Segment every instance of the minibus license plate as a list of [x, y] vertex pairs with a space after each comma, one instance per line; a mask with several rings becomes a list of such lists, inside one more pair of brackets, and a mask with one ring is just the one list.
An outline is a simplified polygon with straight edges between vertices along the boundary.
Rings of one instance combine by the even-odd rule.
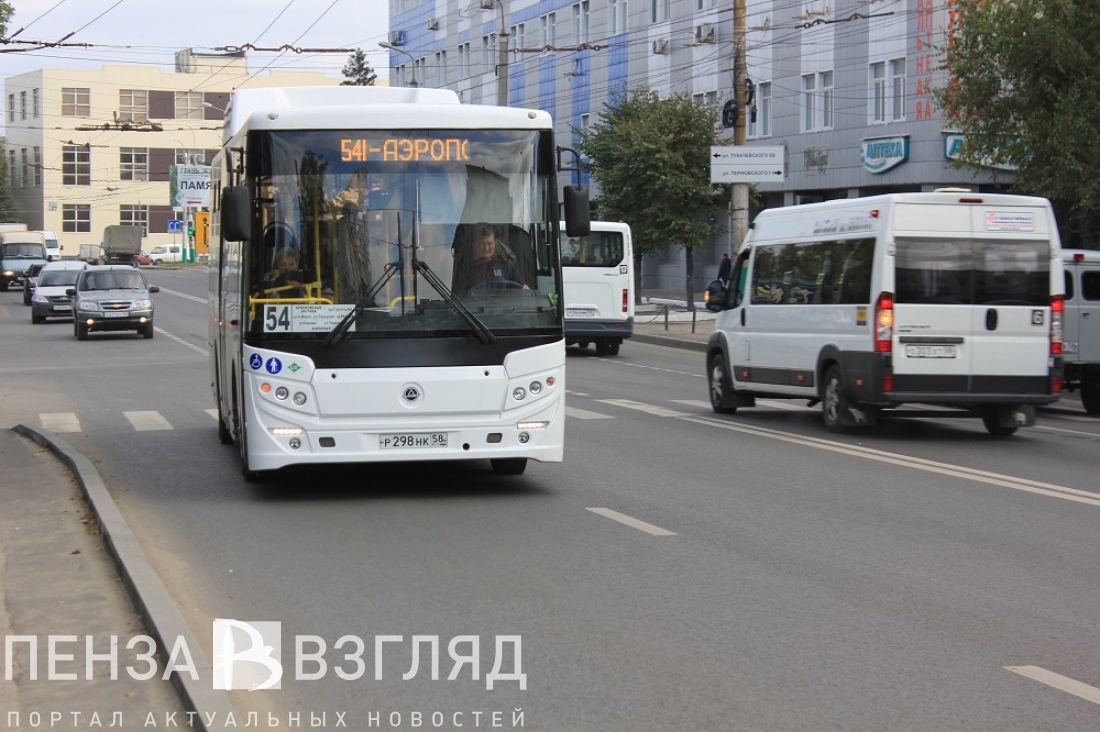
[[906, 356], [909, 358], [957, 358], [957, 347], [954, 345], [906, 345]]
[[408, 448], [412, 449], [427, 448], [447, 448], [448, 436], [446, 432], [437, 433], [400, 433], [380, 434], [379, 439], [379, 449], [403, 449]]
[[591, 318], [595, 317], [595, 312], [589, 309], [567, 308], [566, 311], [566, 317], [573, 318]]

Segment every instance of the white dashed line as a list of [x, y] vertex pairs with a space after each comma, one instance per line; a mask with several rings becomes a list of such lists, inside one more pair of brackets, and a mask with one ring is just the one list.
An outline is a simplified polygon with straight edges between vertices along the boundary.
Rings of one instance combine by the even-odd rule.
[[160, 292], [169, 294], [193, 301], [205, 304], [209, 301], [205, 298], [202, 298], [164, 287], [160, 287]]
[[1068, 677], [1037, 666], [1006, 666], [1005, 669], [1012, 672], [1091, 702], [1100, 705], [1100, 689]]
[[130, 422], [136, 431], [160, 431], [173, 429], [172, 425], [157, 411], [127, 411], [122, 413]]
[[66, 413], [45, 413], [39, 414], [40, 421], [43, 428], [55, 433], [76, 433], [81, 432], [81, 425], [75, 413], [68, 412]]
[[159, 327], [153, 326], [156, 332], [204, 356], [208, 356], [209, 352], [205, 349], [195, 345]]
[[612, 416], [594, 412], [574, 407], [566, 406], [566, 416], [583, 420], [610, 419], [615, 419]]
[[656, 536], [675, 536], [675, 533], [638, 519], [608, 508], [598, 507], [589, 507], [587, 510], [604, 517], [650, 534]]

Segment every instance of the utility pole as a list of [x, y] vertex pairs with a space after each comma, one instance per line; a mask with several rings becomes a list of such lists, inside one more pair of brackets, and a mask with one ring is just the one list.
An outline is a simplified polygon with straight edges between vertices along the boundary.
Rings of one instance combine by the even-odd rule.
[[510, 35], [506, 21], [504, 5], [504, 0], [495, 0], [499, 10], [499, 26], [498, 35], [499, 53], [497, 69], [498, 78], [497, 85], [498, 106], [508, 106], [508, 68], [509, 64], [508, 55], [508, 39]]
[[[734, 0], [734, 78], [733, 87], [738, 113], [734, 129], [734, 144], [739, 147], [746, 143], [746, 124], [749, 112], [746, 106], [747, 96], [746, 81], [747, 77], [746, 60], [746, 0]], [[732, 187], [731, 211], [732, 225], [731, 257], [736, 254], [748, 233], [749, 183], [734, 183]]]

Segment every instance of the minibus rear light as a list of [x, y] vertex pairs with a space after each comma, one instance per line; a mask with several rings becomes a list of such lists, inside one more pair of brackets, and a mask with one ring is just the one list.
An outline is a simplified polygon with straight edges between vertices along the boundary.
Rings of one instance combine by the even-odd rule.
[[622, 292], [622, 313], [628, 313], [629, 296], [628, 289], [623, 287]]
[[894, 319], [893, 304], [893, 294], [888, 292], [881, 292], [875, 304], [874, 338], [875, 342], [875, 351], [881, 353], [888, 353], [892, 351], [892, 340]]
[[982, 204], [984, 202], [982, 198], [972, 197], [966, 197], [964, 198], [960, 198], [959, 201], [961, 203], [978, 204]]
[[1061, 394], [1063, 387], [1063, 382], [1062, 378], [1057, 376], [1053, 376], [1051, 380], [1051, 394]]
[[1061, 355], [1063, 351], [1064, 323], [1064, 298], [1060, 295], [1051, 296], [1050, 339], [1050, 355]]

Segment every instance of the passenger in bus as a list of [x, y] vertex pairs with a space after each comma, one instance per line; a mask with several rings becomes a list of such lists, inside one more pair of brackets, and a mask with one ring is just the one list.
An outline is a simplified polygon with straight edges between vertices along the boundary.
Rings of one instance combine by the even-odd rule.
[[497, 240], [495, 232], [489, 224], [478, 224], [475, 228], [475, 233], [468, 263], [459, 262], [456, 258], [456, 268], [454, 290], [456, 294], [484, 294], [506, 288], [529, 290], [528, 285], [521, 274], [516, 258], [507, 245]]

